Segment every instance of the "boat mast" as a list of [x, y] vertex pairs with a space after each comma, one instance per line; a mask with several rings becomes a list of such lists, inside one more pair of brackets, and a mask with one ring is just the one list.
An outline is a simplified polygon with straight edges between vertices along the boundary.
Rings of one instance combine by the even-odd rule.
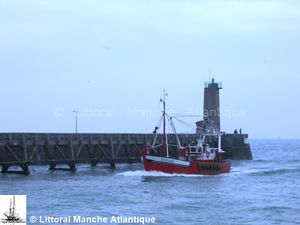
[[13, 196], [13, 210], [12, 214], [14, 217], [15, 213], [15, 196]]
[[221, 149], [221, 133], [219, 133], [218, 136], [218, 152], [219, 152], [223, 151]]
[[166, 95], [167, 97], [166, 91], [164, 88], [163, 93], [164, 91], [164, 96], [163, 101], [161, 98], [161, 100], [163, 103], [163, 156], [166, 156], [167, 154], [167, 158], [169, 156], [168, 152], [166, 132], [166, 109], [165, 104], [166, 106], [165, 99]]
[[10, 199], [10, 205], [9, 212], [9, 216], [12, 216], [12, 199]]

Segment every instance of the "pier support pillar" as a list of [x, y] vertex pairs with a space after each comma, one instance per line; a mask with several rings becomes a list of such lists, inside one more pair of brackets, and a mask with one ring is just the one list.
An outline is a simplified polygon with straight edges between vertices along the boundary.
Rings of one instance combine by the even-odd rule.
[[[113, 160], [109, 159], [107, 159], [107, 161], [112, 169], [115, 169], [116, 167], [115, 162]], [[99, 160], [92, 160], [91, 163], [92, 168], [93, 167], [97, 166], [97, 165], [99, 162]]]
[[56, 165], [58, 164], [54, 163], [50, 163], [49, 171], [50, 170], [55, 170], [56, 169]]
[[54, 170], [68, 170], [72, 172], [76, 172], [76, 164], [73, 162], [69, 162], [65, 164], [67, 164], [69, 168], [59, 168], [55, 167], [57, 166], [57, 163], [53, 162], [51, 162], [50, 165], [49, 170], [53, 171]]
[[116, 168], [115, 162], [112, 160], [108, 160], [108, 162], [113, 170], [114, 169]]
[[19, 166], [22, 168], [21, 174], [22, 173], [25, 175], [29, 175], [30, 173], [29, 169], [29, 165], [26, 163]]
[[9, 168], [13, 165], [2, 165], [2, 168], [1, 173], [4, 174], [19, 174], [26, 175], [26, 176], [30, 174], [30, 172], [29, 167], [27, 163], [23, 163], [25, 164], [19, 164], [19, 165], [22, 170], [9, 170]]
[[74, 173], [76, 172], [76, 167], [75, 163], [71, 162], [73, 163], [68, 163], [69, 167], [71, 172]]
[[91, 163], [92, 168], [93, 167], [97, 166], [97, 165], [99, 161], [97, 160], [92, 160]]
[[4, 174], [8, 172], [8, 168], [11, 166], [7, 165], [2, 165], [2, 168], [1, 173]]

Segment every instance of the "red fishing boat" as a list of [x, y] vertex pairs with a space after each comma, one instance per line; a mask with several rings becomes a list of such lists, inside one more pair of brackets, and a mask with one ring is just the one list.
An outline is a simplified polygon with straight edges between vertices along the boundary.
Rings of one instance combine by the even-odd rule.
[[[160, 121], [159, 126], [163, 123], [163, 129], [162, 144], [155, 145], [158, 135], [156, 131], [160, 128], [157, 126], [154, 131], [156, 134], [152, 145], [148, 144], [143, 151], [142, 160], [146, 171], [158, 171], [167, 173], [184, 174], [216, 175], [230, 172], [231, 166], [231, 160], [227, 160], [223, 159], [224, 152], [221, 148], [221, 136], [222, 134], [214, 129], [213, 122], [209, 125], [206, 124], [202, 129], [202, 132], [195, 145], [182, 146], [177, 136], [174, 124], [171, 116], [166, 113], [166, 104], [165, 99], [166, 95], [164, 92], [164, 98], [160, 100], [163, 104], [162, 116]], [[170, 122], [176, 136], [177, 144], [175, 152], [177, 154], [170, 154], [166, 131], [166, 117]], [[210, 147], [210, 140], [216, 140], [217, 146]], [[174, 153], [173, 149], [172, 153]]]

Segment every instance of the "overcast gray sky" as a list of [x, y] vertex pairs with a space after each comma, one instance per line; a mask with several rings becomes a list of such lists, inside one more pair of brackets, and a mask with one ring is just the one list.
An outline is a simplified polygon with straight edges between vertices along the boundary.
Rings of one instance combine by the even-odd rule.
[[[236, 128], [241, 128], [253, 138], [300, 138], [299, 130], [300, 64], [300, 2], [289, 0], [276, 1], [270, 0], [233, 1], [155, 0], [150, 1], [136, 0], [111, 0], [107, 1], [93, 0], [76, 1], [72, 0], [0, 0], [0, 93], [1, 97], [0, 132], [74, 132], [75, 123], [73, 110], [77, 108], [79, 116], [78, 124], [80, 132], [151, 132], [156, 124], [159, 116], [161, 90], [166, 88], [168, 92], [168, 107], [171, 112], [183, 114], [199, 114], [203, 103], [203, 83], [209, 79], [209, 67], [215, 80], [224, 82], [221, 94], [221, 106], [223, 110], [222, 130], [231, 132]], [[181, 132], [192, 131], [180, 126]]]

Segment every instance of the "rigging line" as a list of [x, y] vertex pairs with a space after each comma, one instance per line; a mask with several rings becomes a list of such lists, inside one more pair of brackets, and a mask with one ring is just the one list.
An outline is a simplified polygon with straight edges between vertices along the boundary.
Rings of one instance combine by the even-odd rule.
[[161, 115], [160, 119], [157, 124], [156, 127], [160, 128], [161, 122], [162, 124], [162, 119], [163, 117]]
[[[162, 121], [163, 117], [162, 115], [156, 127], [155, 128], [155, 136], [152, 144], [152, 148], [155, 148], [156, 141], [159, 133], [160, 131]], [[159, 129], [156, 129], [157, 128]]]
[[[169, 116], [168, 115], [167, 113], [166, 115], [168, 122], [168, 124], [171, 125], [171, 129], [174, 133], [174, 130], [172, 124], [172, 123]], [[170, 131], [170, 127], [168, 125], [168, 131]]]
[[181, 122], [181, 123], [190, 125], [190, 124], [176, 117], [171, 117], [173, 118], [179, 122]]
[[170, 117], [173, 118], [179, 122], [189, 127], [192, 127], [192, 125], [194, 130], [194, 125], [191, 124], [179, 119], [175, 117]]
[[196, 126], [194, 125], [181, 120], [175, 117], [172, 117], [179, 122], [180, 122], [191, 129], [195, 130], [196, 128]]
[[171, 117], [174, 118], [176, 120], [185, 124], [188, 124], [194, 126], [196, 125], [193, 125], [187, 122], [180, 119], [176, 117]]
[[200, 117], [204, 117], [201, 115], [190, 115], [178, 114], [174, 114], [170, 116], [173, 117], [198, 117], [196, 118]]
[[168, 120], [169, 120], [174, 133], [176, 138], [177, 143], [177, 147], [181, 148], [182, 147], [179, 139], [177, 133], [173, 119], [173, 118], [168, 116]]
[[165, 107], [166, 115], [168, 111], [169, 112], [172, 113], [170, 112], [174, 112], [176, 111], [168, 107], [168, 104], [166, 104]]

